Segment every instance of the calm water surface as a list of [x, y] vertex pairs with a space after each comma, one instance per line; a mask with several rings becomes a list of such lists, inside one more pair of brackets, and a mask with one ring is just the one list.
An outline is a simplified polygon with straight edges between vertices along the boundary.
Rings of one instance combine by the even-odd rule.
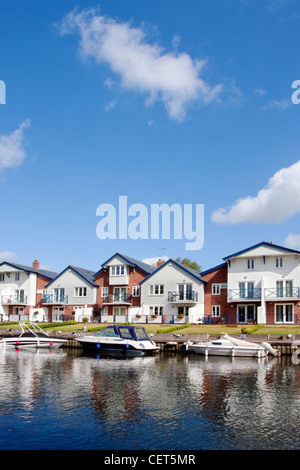
[[289, 358], [264, 358], [260, 359], [166, 356], [157, 356], [148, 358], [120, 359], [89, 357], [72, 352], [10, 351], [0, 351], [0, 449], [61, 449], [150, 450], [295, 449], [300, 449], [300, 365], [293, 365]]

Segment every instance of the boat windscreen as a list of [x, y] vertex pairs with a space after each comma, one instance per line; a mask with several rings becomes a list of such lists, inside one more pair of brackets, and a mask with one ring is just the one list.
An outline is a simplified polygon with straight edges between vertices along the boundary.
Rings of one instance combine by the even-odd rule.
[[106, 337], [118, 337], [118, 334], [116, 332], [114, 327], [107, 327], [97, 332], [95, 336]]
[[142, 327], [135, 327], [135, 333], [138, 340], [149, 340], [149, 338], [144, 328]]
[[119, 329], [120, 333], [120, 336], [125, 339], [134, 339], [132, 335], [132, 333], [130, 329], [128, 328], [124, 328], [124, 327]]

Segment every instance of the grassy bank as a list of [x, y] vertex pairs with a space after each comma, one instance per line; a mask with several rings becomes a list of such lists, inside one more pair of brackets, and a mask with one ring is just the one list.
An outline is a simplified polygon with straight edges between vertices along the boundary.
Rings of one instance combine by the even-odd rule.
[[[216, 335], [224, 333], [231, 334], [239, 334], [242, 332], [242, 328], [251, 328], [251, 325], [240, 325], [236, 326], [224, 325], [192, 325], [187, 328], [184, 327], [175, 331], [175, 333], [182, 334], [202, 333], [207, 334]], [[84, 327], [91, 331], [105, 327], [107, 325], [95, 323], [94, 324], [86, 323], [74, 323], [66, 325], [62, 324], [54, 324], [52, 323], [46, 331], [67, 331], [82, 332], [83, 328]], [[293, 334], [300, 334], [300, 326], [284, 326], [264, 325], [254, 333], [257, 334], [268, 334], [272, 335]], [[164, 330], [175, 326], [177, 327], [180, 325], [158, 324], [146, 324], [143, 325], [148, 333], [157, 333], [157, 330]], [[0, 324], [0, 329], [19, 329], [19, 324], [17, 323], [10, 324], [6, 323]], [[43, 328], [45, 327], [41, 322], [40, 326]]]

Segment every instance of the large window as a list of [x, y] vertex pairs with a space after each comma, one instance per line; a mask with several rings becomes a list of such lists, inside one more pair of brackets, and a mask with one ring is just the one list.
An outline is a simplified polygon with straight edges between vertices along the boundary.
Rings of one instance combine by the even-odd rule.
[[276, 304], [275, 307], [275, 322], [278, 323], [293, 323], [293, 316], [294, 318], [293, 311], [293, 304]]

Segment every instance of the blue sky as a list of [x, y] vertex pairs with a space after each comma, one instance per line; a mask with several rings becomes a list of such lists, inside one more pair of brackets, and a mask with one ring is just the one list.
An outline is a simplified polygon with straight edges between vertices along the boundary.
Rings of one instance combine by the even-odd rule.
[[[6, 104], [0, 104], [0, 139], [1, 257], [30, 266], [34, 259], [39, 259], [42, 266], [59, 271], [69, 264], [97, 270], [116, 250], [141, 260], [160, 256], [189, 258], [198, 262], [204, 270], [221, 263], [223, 257], [264, 240], [300, 250], [300, 165], [299, 151], [300, 107], [292, 103], [292, 81], [300, 79], [299, 45], [300, 41], [300, 6], [298, 0], [142, 0], [103, 0], [96, 4], [88, 1], [2, 0], [0, 7], [0, 79], [6, 84]], [[97, 207], [105, 202], [116, 205], [121, 195], [127, 195], [128, 204], [205, 204], [204, 245], [200, 251], [185, 250], [185, 240], [131, 240], [101, 240], [96, 236]]]

